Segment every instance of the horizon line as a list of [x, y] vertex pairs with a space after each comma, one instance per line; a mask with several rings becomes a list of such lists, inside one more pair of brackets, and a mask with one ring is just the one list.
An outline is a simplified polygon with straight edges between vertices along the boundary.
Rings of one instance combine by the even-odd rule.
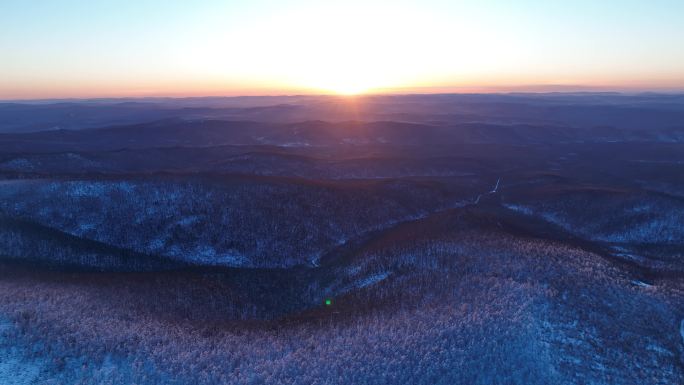
[[185, 95], [153, 95], [137, 96], [133, 95], [107, 96], [85, 96], [6, 98], [0, 98], [0, 103], [28, 102], [91, 101], [123, 100], [186, 99], [216, 99], [249, 98], [326, 97], [349, 99], [371, 97], [393, 96], [468, 95], [552, 95], [556, 94], [575, 95], [592, 95], [606, 94], [631, 96], [652, 94], [663, 95], [684, 95], [684, 88], [673, 87], [671, 88], [658, 88], [634, 90], [617, 89], [605, 88], [607, 89], [547, 90], [496, 90], [488, 91], [484, 90], [472, 91], [424, 92], [367, 92], [355, 94], [315, 93], [289, 93], [239, 94], [235, 95], [217, 94], [195, 95], [191, 94]]

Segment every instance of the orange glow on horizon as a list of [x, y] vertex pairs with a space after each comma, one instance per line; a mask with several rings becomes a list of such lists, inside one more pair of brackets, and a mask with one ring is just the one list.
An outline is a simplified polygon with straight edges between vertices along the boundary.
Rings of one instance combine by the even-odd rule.
[[684, 51], [676, 49], [684, 36], [679, 19], [681, 8], [589, 2], [586, 7], [558, 2], [521, 5], [515, 2], [494, 2], [354, 0], [317, 2], [288, 0], [284, 2], [177, 2], [177, 7], [93, 2], [46, 2], [40, 7], [32, 7], [26, 2], [11, 2], [0, 15], [7, 32], [0, 39], [4, 59], [0, 61], [0, 99], [130, 97], [168, 97], [317, 94], [346, 95], [405, 93], [596, 91], [655, 91], [684, 92]]
[[244, 85], [235, 86], [218, 82], [214, 85], [207, 85], [205, 81], [197, 85], [187, 84], [153, 84], [137, 85], [121, 84], [117, 86], [109, 84], [101, 84], [58, 86], [47, 88], [34, 86], [29, 89], [15, 88], [5, 88], [1, 90], [0, 99], [9, 100], [37, 99], [86, 98], [164, 97], [249, 96], [312, 95], [337, 95], [349, 98], [356, 96], [379, 94], [419, 94], [442, 93], [496, 93], [519, 92], [650, 92], [684, 92], [684, 80], [668, 81], [641, 82], [631, 81], [606, 83], [584, 84], [568, 82], [540, 83], [490, 83], [472, 84], [436, 83], [386, 87], [368, 87], [358, 84], [340, 85], [324, 87], [299, 87], [279, 85], [270, 87], [264, 84], [257, 87], [251, 87]]

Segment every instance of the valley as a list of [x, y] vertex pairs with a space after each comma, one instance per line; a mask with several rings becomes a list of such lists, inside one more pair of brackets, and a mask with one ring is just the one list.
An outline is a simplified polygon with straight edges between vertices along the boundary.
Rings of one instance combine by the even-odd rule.
[[[333, 384], [337, 383], [484, 384], [674, 384], [684, 381], [684, 224], [684, 99], [666, 95], [576, 94], [510, 95], [422, 95], [360, 97], [356, 116], [334, 97], [261, 99], [258, 106], [229, 106], [245, 100], [194, 100], [193, 109], [174, 99], [153, 107], [149, 102], [2, 106], [10, 111], [0, 128], [0, 207], [0, 377], [21, 372], [14, 383], [159, 384]], [[62, 122], [55, 110], [78, 115], [99, 110], [90, 126], [51, 129]]]

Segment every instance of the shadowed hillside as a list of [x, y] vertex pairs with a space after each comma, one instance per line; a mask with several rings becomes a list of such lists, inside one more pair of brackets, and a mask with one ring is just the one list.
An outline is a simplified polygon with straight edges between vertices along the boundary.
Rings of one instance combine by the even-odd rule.
[[684, 118], [684, 99], [676, 95], [571, 94], [512, 94], [508, 95], [426, 95], [358, 97], [356, 105], [337, 97], [285, 97], [7, 103], [0, 110], [0, 211], [0, 381], [11, 373], [18, 384], [544, 384], [675, 384], [684, 382]]

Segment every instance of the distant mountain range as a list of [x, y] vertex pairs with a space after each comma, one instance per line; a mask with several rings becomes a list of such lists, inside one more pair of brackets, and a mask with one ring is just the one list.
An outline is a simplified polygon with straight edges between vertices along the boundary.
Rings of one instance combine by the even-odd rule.
[[167, 98], [21, 101], [0, 102], [0, 132], [23, 132], [68, 129], [99, 128], [114, 125], [129, 125], [173, 118], [192, 120], [240, 120], [279, 123], [292, 123], [314, 120], [324, 120], [332, 122], [357, 121], [394, 121], [420, 123], [433, 122], [448, 125], [465, 123], [518, 124], [565, 126], [584, 128], [601, 127], [636, 129], [658, 129], [681, 128], [684, 115], [684, 95], [646, 94], [581, 93], [577, 94], [551, 93], [547, 94], [464, 94], [343, 97], [325, 96], [240, 97], [232, 98]]

